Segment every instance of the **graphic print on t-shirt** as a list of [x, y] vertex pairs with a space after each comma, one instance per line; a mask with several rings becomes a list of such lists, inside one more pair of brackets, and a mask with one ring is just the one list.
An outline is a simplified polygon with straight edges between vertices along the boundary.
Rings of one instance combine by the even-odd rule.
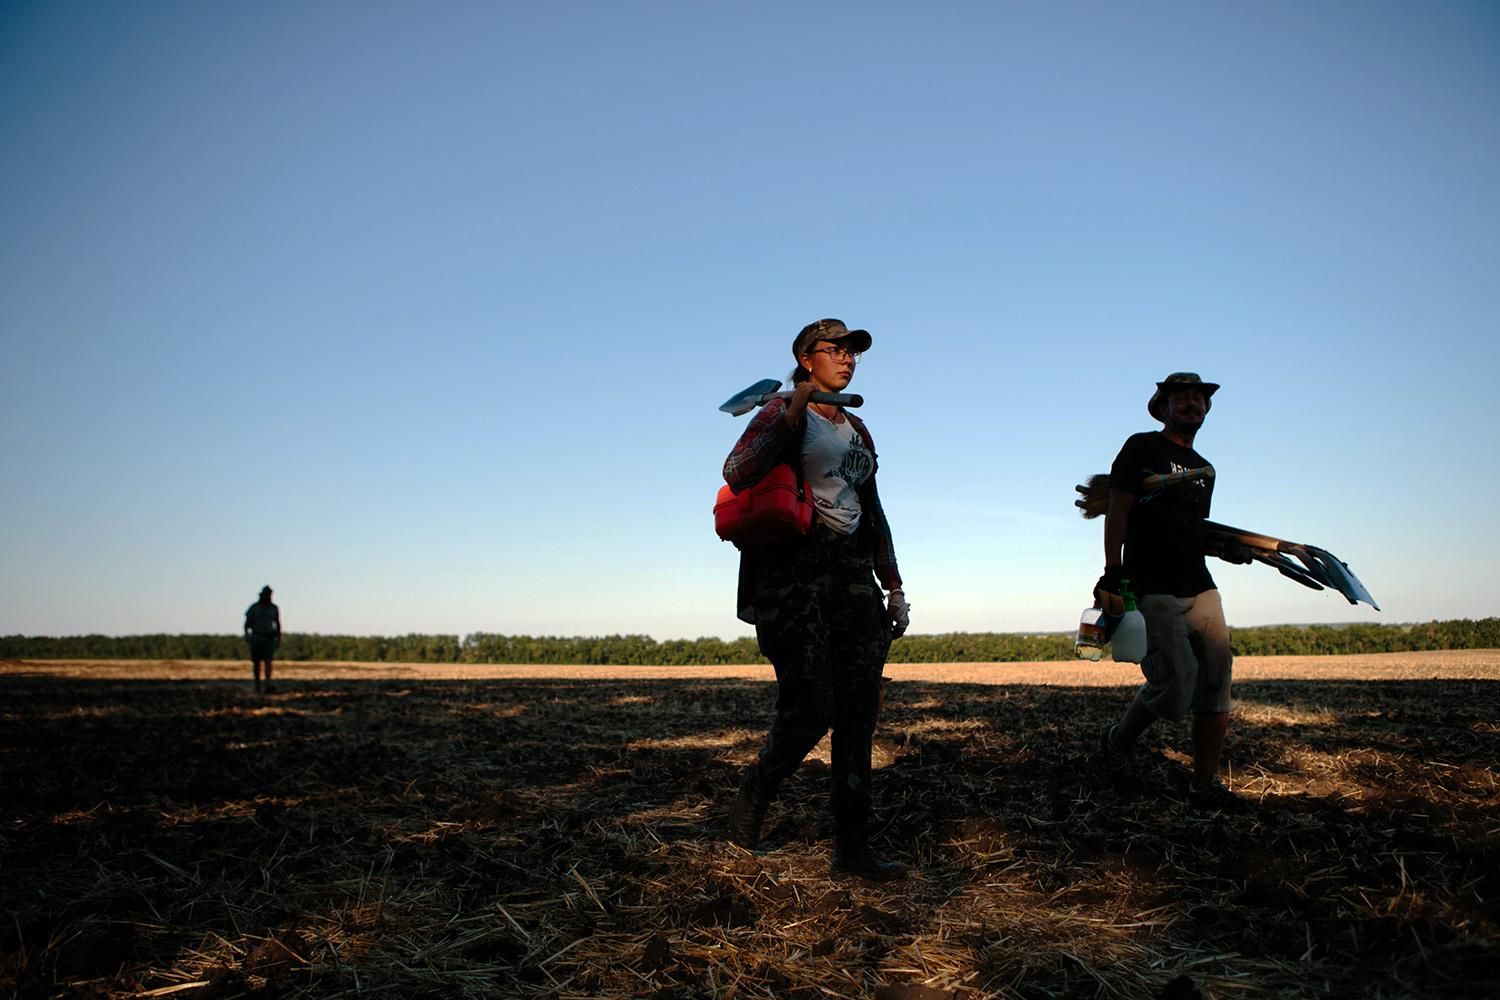
[[856, 530], [860, 521], [862, 510], [857, 490], [874, 472], [874, 457], [847, 419], [836, 424], [810, 409], [803, 440], [803, 462], [805, 491], [822, 521], [837, 532], [849, 534]]
[[839, 478], [856, 489], [869, 477], [873, 468], [873, 457], [863, 444], [857, 433], [850, 442], [849, 448], [840, 464], [836, 468], [828, 469], [824, 474], [825, 478]]

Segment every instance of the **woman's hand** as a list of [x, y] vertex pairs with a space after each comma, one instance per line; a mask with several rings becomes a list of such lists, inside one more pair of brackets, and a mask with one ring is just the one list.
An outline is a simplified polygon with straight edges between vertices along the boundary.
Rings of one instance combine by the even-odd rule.
[[802, 423], [809, 398], [817, 389], [817, 385], [810, 378], [796, 385], [784, 411], [784, 416], [790, 426], [795, 427]]
[[909, 614], [910, 606], [906, 599], [903, 591], [898, 588], [890, 591], [887, 600], [887, 613], [892, 623], [892, 639], [902, 637], [909, 627], [910, 619]]

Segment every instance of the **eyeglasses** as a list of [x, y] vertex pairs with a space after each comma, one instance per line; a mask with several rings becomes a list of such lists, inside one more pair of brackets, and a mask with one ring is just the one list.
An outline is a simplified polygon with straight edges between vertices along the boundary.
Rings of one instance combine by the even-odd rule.
[[808, 353], [826, 353], [830, 359], [836, 362], [845, 362], [858, 363], [861, 357], [861, 352], [855, 352], [841, 346], [832, 346], [821, 348], [816, 348]]

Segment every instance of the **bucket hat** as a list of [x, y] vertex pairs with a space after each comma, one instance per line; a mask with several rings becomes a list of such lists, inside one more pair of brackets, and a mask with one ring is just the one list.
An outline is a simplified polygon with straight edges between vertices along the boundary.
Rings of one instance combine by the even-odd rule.
[[1219, 383], [1204, 382], [1196, 372], [1176, 372], [1169, 375], [1162, 381], [1157, 383], [1156, 388], [1147, 405], [1148, 411], [1154, 419], [1163, 420], [1162, 410], [1167, 398], [1172, 392], [1191, 388], [1201, 391], [1205, 400], [1205, 412], [1211, 408], [1211, 397], [1220, 387]]

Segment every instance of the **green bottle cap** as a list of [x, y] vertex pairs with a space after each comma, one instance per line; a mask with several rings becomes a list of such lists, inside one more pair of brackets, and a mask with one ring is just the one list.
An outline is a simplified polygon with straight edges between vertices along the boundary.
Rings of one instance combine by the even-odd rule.
[[1130, 581], [1127, 579], [1121, 579], [1121, 595], [1124, 605], [1124, 609], [1126, 613], [1137, 610], [1136, 600], [1134, 595], [1129, 586]]

